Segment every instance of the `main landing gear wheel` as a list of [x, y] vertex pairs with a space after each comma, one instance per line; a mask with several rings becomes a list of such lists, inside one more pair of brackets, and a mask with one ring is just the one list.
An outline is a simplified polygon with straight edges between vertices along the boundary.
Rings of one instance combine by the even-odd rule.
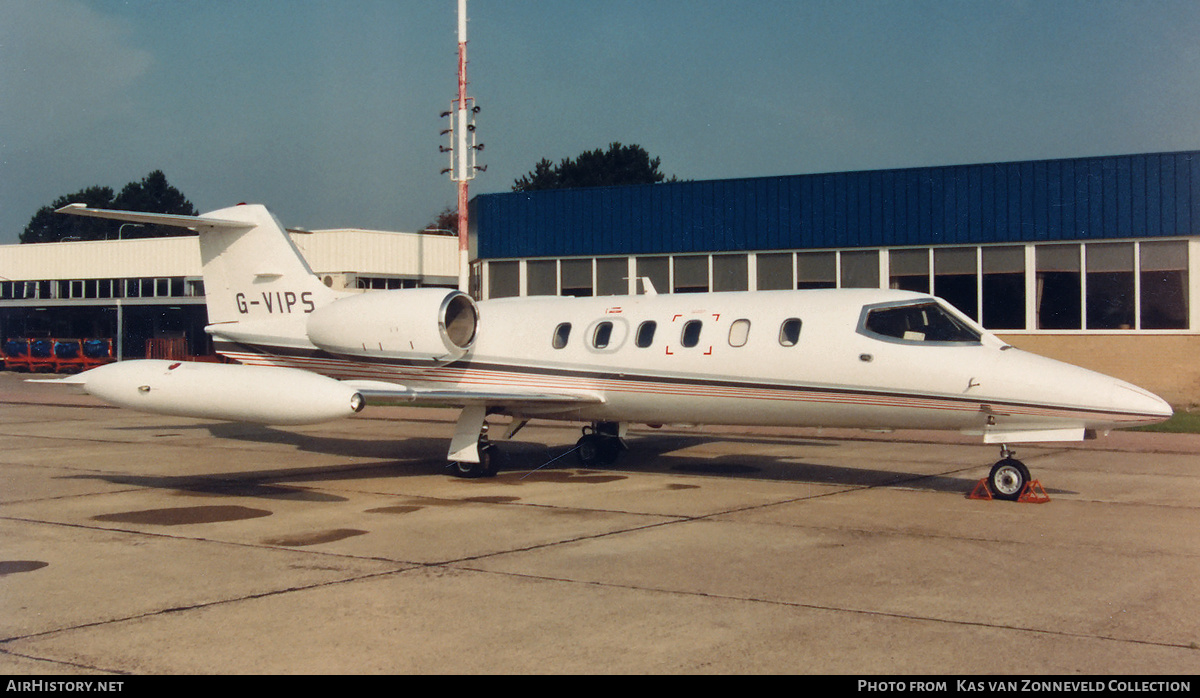
[[498, 466], [492, 444], [482, 438], [479, 444], [479, 463], [460, 461], [451, 461], [450, 467], [454, 475], [465, 478], [493, 477], [497, 474]]
[[616, 428], [603, 424], [592, 427], [585, 427], [583, 435], [576, 444], [576, 452], [579, 462], [585, 467], [601, 467], [610, 465], [616, 461], [623, 447], [621, 440], [617, 435]]
[[987, 480], [987, 485], [994, 498], [1013, 501], [1017, 500], [1031, 479], [1029, 471], [1025, 465], [1011, 456], [1007, 456], [998, 462], [992, 467]]

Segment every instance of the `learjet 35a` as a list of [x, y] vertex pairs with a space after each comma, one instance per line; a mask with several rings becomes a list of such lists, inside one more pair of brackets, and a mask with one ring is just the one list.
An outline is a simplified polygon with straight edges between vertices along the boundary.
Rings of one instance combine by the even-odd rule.
[[496, 473], [485, 421], [493, 414], [512, 417], [508, 437], [532, 418], [588, 422], [576, 450], [584, 465], [610, 464], [621, 453], [629, 424], [698, 424], [955, 430], [1001, 446], [1001, 459], [990, 472], [987, 486], [997, 498], [1016, 499], [1030, 480], [1029, 470], [1007, 449], [1013, 443], [1081, 440], [1112, 429], [1161, 422], [1173, 413], [1162, 399], [1127, 382], [1015, 349], [936, 297], [911, 292], [865, 289], [656, 294], [647, 282], [641, 295], [584, 298], [519, 297], [476, 302], [460, 291], [438, 288], [359, 292], [330, 289], [314, 274], [279, 222], [261, 205], [241, 205], [194, 217], [93, 209], [76, 203], [59, 212], [189, 228], [198, 232], [211, 334], [216, 351], [237, 364], [133, 360], [96, 368], [65, 380], [114, 405], [155, 413], [267, 424], [308, 424], [349, 416], [372, 404], [440, 405], [461, 408], [447, 456], [455, 473], [469, 478]]

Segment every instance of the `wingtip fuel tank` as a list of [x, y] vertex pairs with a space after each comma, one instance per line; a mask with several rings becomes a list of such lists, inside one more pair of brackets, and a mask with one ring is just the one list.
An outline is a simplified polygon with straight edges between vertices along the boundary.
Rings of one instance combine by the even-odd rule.
[[73, 376], [68, 382], [81, 386], [84, 391], [116, 406], [157, 414], [276, 425], [294, 425], [320, 423], [349, 416], [363, 409], [363, 398], [355, 389], [334, 379], [306, 371], [282, 367], [221, 364], [159, 360], [133, 360], [110, 364]]

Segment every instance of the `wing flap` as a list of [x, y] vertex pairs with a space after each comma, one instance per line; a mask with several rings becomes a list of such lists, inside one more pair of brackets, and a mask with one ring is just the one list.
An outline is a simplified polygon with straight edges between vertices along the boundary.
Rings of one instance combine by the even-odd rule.
[[517, 406], [526, 407], [564, 407], [599, 404], [605, 402], [601, 395], [590, 393], [548, 393], [505, 391], [490, 391], [439, 389], [412, 389], [393, 384], [375, 381], [350, 380], [343, 383], [356, 389], [369, 406], [393, 406], [402, 405], [425, 406], [452, 406], [459, 407], [475, 405]]

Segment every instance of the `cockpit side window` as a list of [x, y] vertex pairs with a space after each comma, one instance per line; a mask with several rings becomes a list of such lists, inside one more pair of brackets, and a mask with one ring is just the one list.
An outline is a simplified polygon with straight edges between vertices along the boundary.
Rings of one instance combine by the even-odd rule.
[[951, 314], [936, 302], [920, 302], [912, 304], [867, 308], [859, 331], [885, 340], [912, 343], [979, 343], [981, 338], [978, 332]]

